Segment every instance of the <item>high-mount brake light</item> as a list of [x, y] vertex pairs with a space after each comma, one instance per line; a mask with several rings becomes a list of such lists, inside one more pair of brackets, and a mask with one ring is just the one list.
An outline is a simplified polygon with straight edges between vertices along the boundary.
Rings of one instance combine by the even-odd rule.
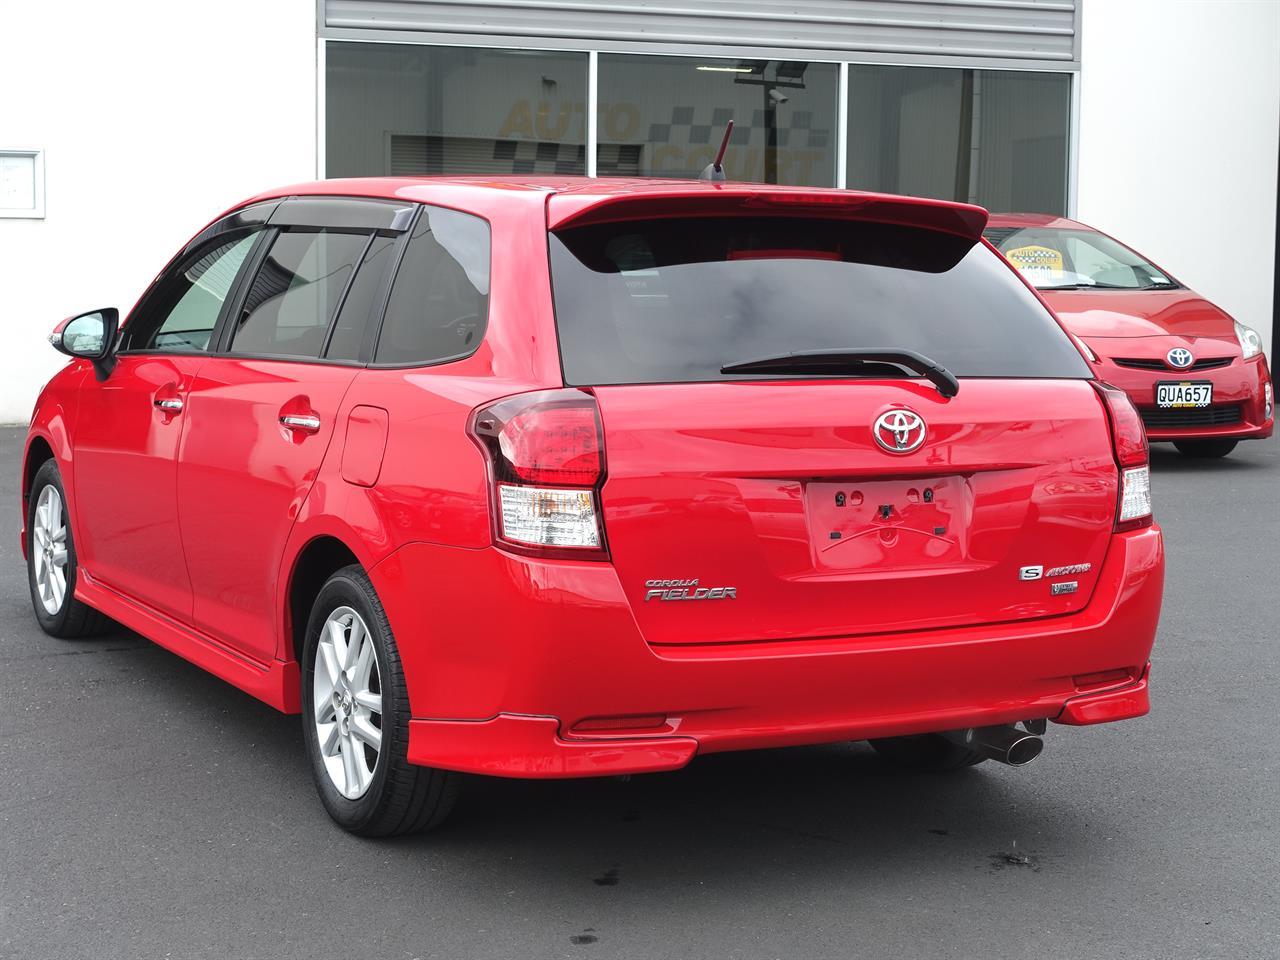
[[1094, 381], [1094, 386], [1103, 400], [1108, 413], [1116, 462], [1120, 469], [1120, 487], [1115, 526], [1117, 532], [1150, 526], [1153, 522], [1149, 466], [1149, 449], [1144, 426], [1138, 412], [1124, 391], [1105, 383]]
[[489, 460], [495, 540], [508, 549], [543, 556], [602, 559], [607, 557], [599, 498], [605, 470], [602, 430], [594, 397], [580, 390], [564, 389], [523, 394], [500, 400], [473, 413], [471, 431]]

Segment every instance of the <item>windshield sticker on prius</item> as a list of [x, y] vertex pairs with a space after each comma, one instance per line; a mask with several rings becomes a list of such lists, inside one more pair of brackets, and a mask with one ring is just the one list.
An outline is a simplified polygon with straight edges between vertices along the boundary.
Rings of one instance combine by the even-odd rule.
[[1064, 259], [1061, 252], [1042, 245], [1028, 245], [1005, 251], [1004, 255], [1016, 268], [1030, 279], [1049, 280], [1064, 273]]

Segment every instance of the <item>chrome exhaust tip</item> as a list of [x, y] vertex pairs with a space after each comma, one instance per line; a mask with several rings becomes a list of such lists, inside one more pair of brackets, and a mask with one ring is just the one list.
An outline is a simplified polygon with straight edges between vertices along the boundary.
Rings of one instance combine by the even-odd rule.
[[967, 749], [972, 750], [989, 759], [1012, 766], [1023, 766], [1035, 760], [1043, 751], [1044, 741], [1040, 736], [1026, 732], [1012, 725], [1007, 725], [950, 731], [943, 734], [949, 740]]

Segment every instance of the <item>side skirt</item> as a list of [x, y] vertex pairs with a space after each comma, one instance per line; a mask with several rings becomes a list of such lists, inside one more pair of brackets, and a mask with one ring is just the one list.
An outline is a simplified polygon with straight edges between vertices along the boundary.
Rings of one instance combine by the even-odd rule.
[[78, 599], [164, 648], [275, 708], [286, 713], [300, 713], [300, 676], [297, 662], [274, 660], [265, 664], [246, 657], [202, 633], [121, 594], [94, 579], [85, 570], [79, 569], [75, 595]]

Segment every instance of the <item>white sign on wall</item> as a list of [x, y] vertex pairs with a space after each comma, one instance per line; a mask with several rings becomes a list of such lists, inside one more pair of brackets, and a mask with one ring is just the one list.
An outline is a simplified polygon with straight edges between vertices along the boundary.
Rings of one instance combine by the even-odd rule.
[[44, 162], [42, 150], [28, 149], [0, 149], [0, 218], [19, 218], [40, 219], [44, 218]]

